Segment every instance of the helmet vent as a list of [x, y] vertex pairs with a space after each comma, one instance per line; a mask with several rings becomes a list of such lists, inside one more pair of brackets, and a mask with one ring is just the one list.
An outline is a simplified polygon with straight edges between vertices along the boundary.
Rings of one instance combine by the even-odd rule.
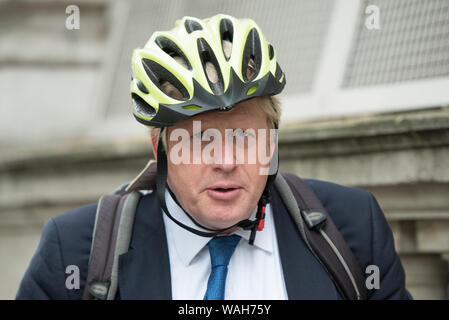
[[205, 68], [207, 77], [208, 77], [209, 81], [215, 84], [218, 82], [218, 74], [217, 70], [213, 64], [209, 61], [208, 60], [205, 64]]
[[222, 45], [222, 49], [226, 60], [229, 60], [231, 56], [232, 51], [233, 35], [233, 25], [230, 19], [222, 19], [220, 22], [220, 32]]
[[246, 79], [253, 79], [258, 70], [256, 68], [256, 64], [254, 58], [254, 56], [251, 56], [248, 62], [248, 64], [246, 70]]
[[201, 25], [201, 24], [194, 20], [188, 19], [186, 19], [184, 23], [186, 31], [190, 34], [191, 33], [197, 30], [201, 30], [203, 29]]
[[222, 43], [222, 47], [225, 58], [228, 61], [230, 59], [232, 51], [232, 42], [231, 42], [227, 40], [223, 40]]
[[182, 100], [189, 100], [189, 95], [187, 90], [177, 77], [158, 63], [152, 60], [144, 58], [142, 61], [145, 71], [152, 82], [163, 92], [167, 95], [175, 99]]
[[139, 96], [135, 93], [132, 93], [132, 102], [135, 109], [138, 114], [141, 114], [147, 117], [154, 117], [156, 114], [156, 109], [154, 108], [146, 102]]
[[168, 96], [175, 99], [179, 100], [183, 100], [183, 96], [181, 92], [174, 86], [169, 82], [167, 81], [160, 81], [159, 85], [160, 85], [161, 90]]
[[155, 42], [163, 51], [169, 55], [174, 59], [181, 65], [189, 70], [193, 70], [188, 60], [183, 52], [175, 43], [175, 42], [163, 36], [160, 36], [156, 38]]
[[272, 45], [270, 43], [269, 46], [269, 59], [272, 60], [274, 56], [274, 49]]
[[243, 53], [242, 66], [242, 74], [245, 81], [250, 81], [254, 79], [258, 74], [261, 68], [262, 56], [260, 40], [259, 34], [254, 27], [249, 33], [246, 41]]
[[208, 81], [210, 87], [214, 94], [218, 95], [223, 93], [224, 89], [223, 79], [217, 59], [213, 51], [207, 42], [203, 38], [199, 38], [197, 42], [198, 50], [205, 74]]
[[136, 82], [137, 86], [141, 92], [145, 93], [146, 94], [150, 93], [149, 92], [145, 85], [138, 79], [136, 79]]

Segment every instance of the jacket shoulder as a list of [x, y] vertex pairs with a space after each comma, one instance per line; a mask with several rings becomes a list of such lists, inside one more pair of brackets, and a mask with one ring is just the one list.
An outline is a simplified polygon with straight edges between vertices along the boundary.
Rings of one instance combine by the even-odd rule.
[[355, 205], [355, 206], [366, 205], [368, 204], [369, 209], [369, 200], [372, 195], [369, 191], [359, 188], [346, 186], [331, 182], [313, 179], [302, 179], [314, 192], [320, 200], [325, 207], [329, 207], [333, 208], [339, 204], [346, 206]]
[[[82, 295], [82, 289], [84, 286], [89, 258], [93, 227], [95, 222], [96, 204], [90, 204], [69, 211], [49, 219], [44, 226], [38, 247], [32, 258], [19, 287], [16, 299], [80, 299]], [[80, 289], [71, 289], [67, 288], [66, 279], [73, 271], [75, 266], [79, 273], [79, 279]], [[68, 275], [66, 270], [69, 270]]]
[[356, 256], [363, 269], [372, 262], [372, 201], [375, 199], [369, 191], [359, 188], [345, 186], [330, 182], [312, 179], [303, 179], [314, 192], [326, 210], [332, 220]]
[[405, 273], [399, 257], [395, 249], [393, 233], [377, 200], [370, 192], [359, 188], [347, 187], [333, 183], [310, 179], [304, 179], [321, 201], [329, 215], [354, 253], [364, 272], [368, 265], [376, 266], [379, 270], [380, 290], [373, 289], [369, 290], [368, 295], [370, 299], [413, 299], [405, 287]]
[[93, 203], [91, 204], [85, 205], [66, 212], [52, 218], [59, 232], [59, 234], [62, 240], [67, 239], [71, 239], [70, 243], [71, 242], [81, 241], [84, 242], [90, 242], [92, 238], [92, 233], [95, 222], [95, 219], [97, 207], [97, 203]]

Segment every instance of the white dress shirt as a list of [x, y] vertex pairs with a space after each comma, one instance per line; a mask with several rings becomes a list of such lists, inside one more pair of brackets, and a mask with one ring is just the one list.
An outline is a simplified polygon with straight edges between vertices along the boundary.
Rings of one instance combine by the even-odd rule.
[[[229, 263], [225, 289], [225, 300], [249, 299], [260, 300], [269, 299], [278, 300], [287, 299], [287, 295], [278, 248], [276, 233], [270, 204], [266, 206], [265, 229], [256, 233], [254, 245], [249, 245], [248, 241], [250, 234], [249, 230], [239, 229], [233, 233], [242, 237], [233, 254]], [[170, 263], [172, 298], [176, 300], [185, 299], [202, 300], [207, 288], [207, 284], [211, 269], [210, 256], [207, 244], [211, 238], [197, 235], [188, 231], [174, 223], [166, 214], [162, 212], [166, 230]], [[167, 189], [165, 194], [167, 207], [171, 215], [176, 219], [186, 225], [202, 231], [207, 231], [195, 225], [171, 197]], [[251, 217], [254, 219], [257, 207]]]

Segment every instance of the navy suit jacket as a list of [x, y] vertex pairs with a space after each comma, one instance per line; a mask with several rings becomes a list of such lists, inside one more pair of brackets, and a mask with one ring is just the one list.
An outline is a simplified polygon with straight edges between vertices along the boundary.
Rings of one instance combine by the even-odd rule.
[[[346, 187], [323, 181], [305, 179], [306, 183], [313, 189], [355, 255], [363, 270], [369, 265], [379, 266], [380, 276], [380, 288], [369, 290], [369, 299], [412, 299], [405, 287], [405, 273], [394, 247], [393, 235], [379, 206], [372, 194], [362, 189]], [[39, 245], [21, 282], [16, 299], [81, 299], [87, 275], [90, 248], [97, 204], [90, 204], [52, 218], [46, 222]], [[160, 206], [155, 192], [142, 197], [137, 208], [134, 227], [129, 251], [119, 257], [118, 299], [172, 299], [169, 257], [165, 229]], [[289, 299], [342, 299], [335, 286], [327, 273], [307, 248], [276, 189], [272, 187], [272, 206], [283, 273]], [[80, 289], [66, 289], [66, 280], [73, 272], [65, 273], [68, 265], [78, 266], [80, 273]]]

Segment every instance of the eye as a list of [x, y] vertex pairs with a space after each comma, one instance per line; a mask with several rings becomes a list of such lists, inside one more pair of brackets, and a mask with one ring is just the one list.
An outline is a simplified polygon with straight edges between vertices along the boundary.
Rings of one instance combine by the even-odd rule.
[[248, 129], [244, 130], [239, 128], [234, 130], [234, 136], [241, 137], [250, 137], [254, 136], [254, 130]]

